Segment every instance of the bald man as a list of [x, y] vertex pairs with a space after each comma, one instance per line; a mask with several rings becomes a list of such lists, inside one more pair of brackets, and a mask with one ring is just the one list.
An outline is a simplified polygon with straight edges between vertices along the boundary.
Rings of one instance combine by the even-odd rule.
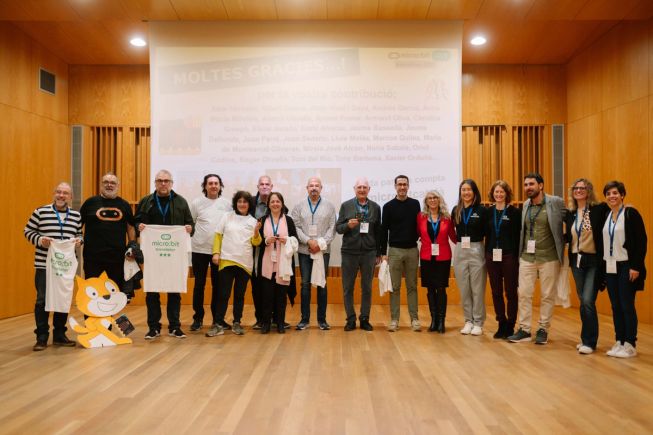
[[[36, 301], [34, 311], [36, 327], [36, 343], [33, 347], [34, 352], [46, 350], [49, 336], [49, 313], [45, 311], [46, 293], [46, 260], [51, 241], [77, 238], [77, 247], [81, 242], [82, 234], [81, 214], [69, 207], [72, 200], [72, 187], [67, 183], [62, 182], [55, 187], [53, 202], [45, 205], [34, 210], [24, 229], [25, 236], [35, 247], [35, 256], [34, 260], [35, 272]], [[56, 346], [75, 347], [75, 342], [68, 339], [65, 334], [68, 313], [53, 312], [53, 344]]]
[[353, 331], [356, 327], [356, 314], [353, 304], [353, 294], [356, 275], [361, 271], [361, 287], [362, 291], [359, 321], [361, 329], [372, 332], [373, 328], [369, 321], [371, 302], [372, 283], [375, 265], [379, 263], [381, 256], [381, 210], [378, 204], [368, 199], [370, 188], [368, 180], [362, 176], [355, 181], [354, 188], [355, 197], [341, 204], [335, 231], [343, 235], [341, 248], [343, 296], [347, 319], [344, 331]]

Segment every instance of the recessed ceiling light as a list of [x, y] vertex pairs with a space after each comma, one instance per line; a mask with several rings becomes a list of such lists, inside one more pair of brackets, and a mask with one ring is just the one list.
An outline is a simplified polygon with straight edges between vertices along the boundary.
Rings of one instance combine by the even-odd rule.
[[481, 36], [477, 36], [473, 38], [472, 38], [470, 42], [473, 45], [477, 46], [484, 45], [487, 41], [485, 37]]
[[130, 40], [130, 44], [137, 47], [143, 47], [147, 45], [146, 41], [143, 39], [139, 37], [135, 37]]

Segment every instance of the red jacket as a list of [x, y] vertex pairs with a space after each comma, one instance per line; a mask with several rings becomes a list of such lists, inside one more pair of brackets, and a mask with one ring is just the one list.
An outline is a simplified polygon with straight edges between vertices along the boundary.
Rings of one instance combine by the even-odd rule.
[[[440, 226], [436, 242], [439, 244], [439, 254], [436, 258], [436, 261], [444, 261], [451, 260], [452, 256], [451, 248], [448, 239], [456, 243], [455, 228], [450, 218], [440, 218]], [[427, 230], [429, 224], [428, 217], [422, 213], [419, 213], [417, 217], [417, 231], [422, 243], [420, 251], [420, 258], [423, 260], [431, 260], [431, 240]]]

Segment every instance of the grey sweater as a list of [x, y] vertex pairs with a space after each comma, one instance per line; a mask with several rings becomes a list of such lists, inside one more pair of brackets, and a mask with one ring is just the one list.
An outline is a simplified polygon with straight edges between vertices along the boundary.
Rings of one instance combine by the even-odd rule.
[[343, 235], [341, 252], [345, 254], [359, 254], [371, 251], [376, 252], [377, 256], [381, 256], [381, 248], [380, 244], [381, 236], [381, 209], [378, 204], [368, 199], [367, 206], [367, 213], [363, 221], [369, 223], [369, 232], [366, 234], [360, 234], [360, 225], [350, 229], [347, 224], [350, 219], [354, 218], [361, 213], [357, 207], [357, 199], [353, 198], [341, 204], [336, 225], [336, 232]]

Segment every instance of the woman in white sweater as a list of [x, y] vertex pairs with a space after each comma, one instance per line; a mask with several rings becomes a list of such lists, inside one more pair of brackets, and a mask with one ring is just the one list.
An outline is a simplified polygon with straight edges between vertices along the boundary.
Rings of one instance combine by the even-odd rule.
[[244, 331], [241, 325], [245, 291], [253, 269], [253, 247], [260, 245], [262, 240], [259, 231], [262, 224], [249, 214], [253, 202], [250, 194], [245, 191], [239, 191], [234, 194], [232, 201], [233, 211], [225, 214], [217, 226], [214, 241], [212, 262], [219, 266], [218, 296], [215, 322], [205, 336], [210, 337], [225, 334], [222, 326], [228, 305], [232, 287], [234, 294], [232, 332], [237, 335], [243, 335]]

